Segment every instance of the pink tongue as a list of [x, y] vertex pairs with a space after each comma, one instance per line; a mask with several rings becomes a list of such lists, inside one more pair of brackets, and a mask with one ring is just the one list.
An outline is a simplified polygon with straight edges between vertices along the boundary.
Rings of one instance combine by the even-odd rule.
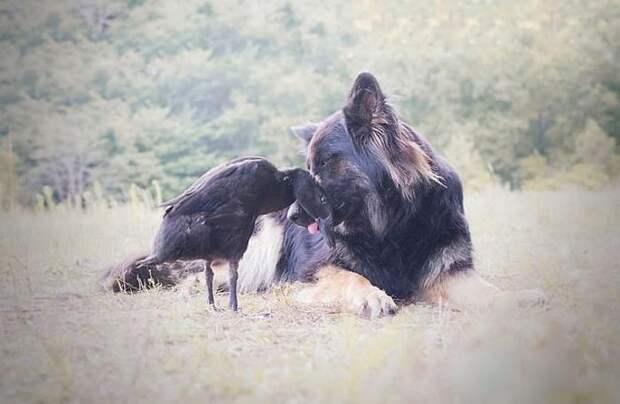
[[315, 221], [307, 226], [307, 228], [310, 234], [318, 234], [319, 232], [319, 225], [317, 221]]

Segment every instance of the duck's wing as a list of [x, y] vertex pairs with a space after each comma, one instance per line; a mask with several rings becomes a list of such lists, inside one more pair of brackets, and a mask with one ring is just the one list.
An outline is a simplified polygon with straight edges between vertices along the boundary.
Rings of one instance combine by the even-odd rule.
[[214, 168], [206, 173], [180, 195], [163, 203], [161, 206], [166, 208], [165, 215], [189, 215], [200, 213], [207, 215], [218, 215], [237, 212], [241, 207], [234, 194], [235, 186], [240, 179], [251, 178], [254, 174], [262, 160], [258, 159], [243, 158]]

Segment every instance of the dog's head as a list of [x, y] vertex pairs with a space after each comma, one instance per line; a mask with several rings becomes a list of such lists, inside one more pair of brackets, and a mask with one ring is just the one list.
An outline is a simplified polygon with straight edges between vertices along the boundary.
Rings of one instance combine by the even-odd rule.
[[293, 128], [293, 132], [305, 142], [307, 166], [326, 193], [332, 212], [334, 226], [344, 222], [349, 228], [365, 211], [373, 229], [382, 233], [387, 221], [381, 211], [382, 198], [394, 194], [406, 199], [413, 198], [415, 183], [421, 180], [432, 179], [433, 175], [429, 157], [420, 144], [415, 141], [415, 134], [399, 120], [395, 112], [387, 102], [377, 80], [370, 73], [360, 73], [356, 79], [351, 89], [345, 105], [342, 109], [319, 123], [311, 123]]

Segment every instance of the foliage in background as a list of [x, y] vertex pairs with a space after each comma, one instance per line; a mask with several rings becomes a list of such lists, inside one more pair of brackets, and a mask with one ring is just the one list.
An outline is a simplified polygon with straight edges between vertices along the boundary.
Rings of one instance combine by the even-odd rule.
[[0, 169], [0, 197], [4, 205], [19, 200], [32, 203], [46, 185], [56, 201], [74, 198], [100, 185], [103, 193], [127, 197], [130, 183], [146, 189], [157, 179], [165, 199], [182, 189], [207, 169], [229, 158], [247, 154], [265, 155], [281, 165], [302, 164], [299, 147], [286, 128], [304, 121], [321, 119], [339, 108], [354, 75], [364, 69], [377, 75], [401, 114], [432, 142], [459, 170], [471, 188], [497, 181], [515, 187], [548, 188], [567, 181], [595, 188], [619, 174], [620, 106], [620, 9], [614, 0], [588, 2], [555, 0], [426, 2], [406, 0], [380, 2], [364, 0], [346, 5], [340, 2], [244, 1], [118, 1], [80, 0], [47, 2], [14, 0], [0, 3]]

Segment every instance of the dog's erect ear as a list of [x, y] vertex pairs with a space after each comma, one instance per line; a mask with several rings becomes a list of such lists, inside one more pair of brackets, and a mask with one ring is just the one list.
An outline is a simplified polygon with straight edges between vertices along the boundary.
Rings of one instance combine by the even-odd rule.
[[316, 123], [309, 123], [301, 125], [292, 127], [290, 129], [293, 134], [302, 140], [305, 144], [307, 146], [312, 138], [312, 137], [318, 128], [319, 125]]
[[354, 131], [368, 127], [376, 113], [380, 111], [385, 104], [385, 97], [382, 92], [378, 82], [372, 74], [365, 72], [359, 74], [355, 80], [348, 97], [346, 106], [343, 109], [347, 125]]

